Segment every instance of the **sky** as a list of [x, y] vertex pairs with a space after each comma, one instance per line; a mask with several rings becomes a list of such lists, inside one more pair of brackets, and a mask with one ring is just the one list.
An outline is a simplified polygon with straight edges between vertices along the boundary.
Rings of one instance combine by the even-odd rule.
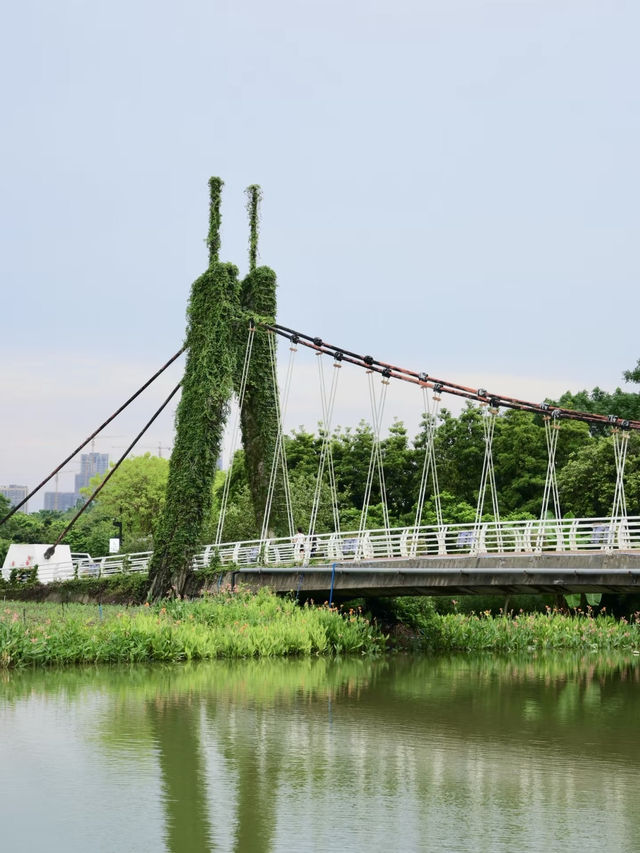
[[[640, 55], [637, 49], [640, 7], [635, 0], [322, 0], [189, 0], [23, 1], [5, 6], [0, 34], [3, 132], [0, 136], [0, 269], [3, 337], [0, 483], [35, 485], [182, 345], [189, 285], [207, 266], [208, 177], [219, 174], [224, 181], [221, 258], [248, 270], [244, 187], [259, 182], [263, 190], [260, 260], [278, 272], [279, 322], [353, 350], [448, 379], [534, 400], [598, 385], [612, 391], [638, 359], [640, 191]], [[154, 390], [94, 443], [115, 459], [180, 378], [179, 362]], [[314, 427], [321, 415], [313, 356], [300, 355], [286, 426]], [[364, 377], [343, 371], [334, 423], [348, 426], [370, 416]], [[417, 424], [421, 400], [396, 384], [389, 389], [386, 415]], [[141, 452], [171, 447], [173, 405], [143, 439]], [[76, 462], [60, 474], [59, 490], [72, 490]]]

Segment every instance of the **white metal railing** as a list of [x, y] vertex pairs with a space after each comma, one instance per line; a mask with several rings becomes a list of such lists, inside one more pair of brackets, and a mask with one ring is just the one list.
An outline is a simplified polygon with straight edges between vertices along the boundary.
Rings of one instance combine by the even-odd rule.
[[[208, 545], [193, 557], [194, 571], [214, 564], [223, 568], [308, 566], [338, 562], [342, 564], [362, 560], [494, 554], [584, 553], [608, 553], [640, 550], [640, 515], [621, 519], [602, 518], [558, 519], [487, 522], [478, 527], [473, 523], [423, 526], [320, 534], [307, 536], [303, 545], [295, 545], [289, 537]], [[118, 573], [147, 571], [152, 552], [129, 553], [71, 562], [38, 565], [38, 580], [44, 583], [75, 577], [100, 577]]]

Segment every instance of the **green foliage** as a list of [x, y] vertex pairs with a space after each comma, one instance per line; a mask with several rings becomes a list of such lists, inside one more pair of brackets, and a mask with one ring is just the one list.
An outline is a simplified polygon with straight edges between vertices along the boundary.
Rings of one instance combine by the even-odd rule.
[[336, 608], [299, 606], [292, 600], [278, 598], [264, 589], [256, 595], [229, 591], [195, 601], [168, 601], [162, 606], [127, 608], [108, 606], [27, 604], [19, 608], [5, 606], [0, 613], [0, 668], [95, 663], [203, 660], [217, 658], [271, 657], [289, 655], [373, 653], [385, 649], [385, 639], [366, 619], [355, 613], [342, 614]]
[[191, 560], [200, 540], [203, 526], [210, 513], [213, 485], [232, 388], [234, 361], [233, 339], [238, 313], [237, 268], [230, 264], [214, 263], [212, 267], [194, 283], [188, 310], [189, 324], [186, 343], [188, 353], [181, 398], [176, 414], [176, 438], [170, 462], [166, 504], [156, 536], [157, 541], [150, 569], [151, 584], [150, 597], [157, 598], [164, 595], [172, 584], [181, 593], [191, 573]]
[[[96, 499], [95, 504], [104, 519], [111, 519], [110, 537], [114, 535], [113, 518], [123, 522], [123, 550], [132, 550], [131, 545], [147, 544], [142, 550], [151, 550], [153, 546], [153, 537], [156, 526], [164, 508], [169, 470], [169, 461], [147, 453], [141, 456], [125, 459]], [[106, 475], [100, 475], [93, 478], [88, 489], [84, 490], [90, 495]], [[105, 553], [102, 551], [86, 549], [91, 553]]]
[[[261, 530], [278, 429], [278, 403], [272, 375], [271, 333], [258, 327], [253, 333], [254, 337], [251, 361], [249, 367], [241, 416], [242, 437], [247, 478], [254, 509], [256, 527]], [[274, 320], [276, 311], [276, 274], [268, 267], [259, 267], [251, 271], [241, 283], [241, 301], [243, 309], [249, 317], [259, 317]], [[238, 393], [246, 346], [248, 330], [238, 335], [236, 354], [235, 386]], [[282, 519], [282, 503], [275, 505], [274, 523]]]
[[[640, 394], [636, 393], [623, 391], [618, 387], [611, 393], [596, 387], [590, 391], [584, 390], [574, 393], [568, 391], [563, 394], [557, 402], [559, 406], [581, 411], [599, 414], [613, 414], [621, 418], [636, 420], [640, 420]], [[636, 382], [635, 376], [640, 377], [640, 361], [635, 369], [624, 373], [626, 381]], [[592, 433], [596, 435], [609, 434], [609, 428], [596, 425], [591, 427]]]
[[425, 635], [426, 644], [436, 651], [495, 651], [507, 653], [535, 650], [566, 649], [587, 651], [616, 649], [637, 650], [640, 646], [640, 614], [636, 614], [630, 623], [625, 619], [618, 620], [606, 615], [593, 616], [590, 610], [569, 615], [547, 608], [547, 613], [511, 614], [491, 616], [489, 611], [477, 614], [434, 614]]
[[257, 185], [251, 185], [246, 189], [247, 199], [247, 211], [249, 215], [250, 232], [249, 245], [249, 266], [250, 272], [255, 271], [257, 264], [259, 228], [259, 207], [262, 196], [261, 188]]
[[0, 562], [3, 562], [10, 544], [15, 543], [46, 543], [53, 542], [64, 528], [65, 523], [71, 512], [65, 513], [43, 510], [36, 513], [27, 514], [20, 512], [15, 513], [10, 520], [0, 528], [2, 535], [0, 539]]
[[[577, 517], [606, 517], [611, 513], [616, 479], [615, 458], [612, 438], [590, 438], [580, 449], [576, 451], [558, 474], [558, 483], [562, 505], [568, 507]], [[629, 514], [634, 515], [640, 513], [640, 435], [632, 433], [629, 438], [629, 445], [625, 470], [625, 489]]]
[[97, 556], [108, 554], [109, 539], [115, 536], [116, 532], [113, 523], [114, 515], [104, 508], [96, 504], [90, 507], [77, 521], [65, 537], [64, 543], [69, 545], [72, 552], [85, 552]]
[[10, 570], [9, 586], [15, 586], [21, 584], [32, 585], [38, 583], [38, 567], [36, 565], [30, 568], [14, 568]]
[[429, 629], [436, 612], [433, 598], [425, 596], [382, 598], [368, 602], [377, 619], [385, 623], [397, 623], [410, 629], [420, 635], [424, 635]]
[[219, 177], [211, 177], [209, 181], [210, 197], [209, 220], [209, 230], [207, 240], [209, 251], [209, 268], [219, 261], [220, 237], [221, 213], [221, 194], [224, 183]]
[[477, 499], [484, 456], [484, 438], [482, 424], [482, 414], [479, 408], [468, 403], [457, 418], [445, 409], [440, 413], [441, 422], [437, 430], [435, 440], [436, 459], [440, 487], [459, 499], [475, 507]]
[[640, 360], [639, 358], [636, 365], [634, 369], [624, 371], [623, 376], [626, 382], [640, 383]]
[[13, 583], [0, 580], [0, 587], [5, 598], [9, 600], [36, 601], [40, 602], [57, 601], [65, 602], [72, 601], [85, 601], [91, 599], [97, 602], [114, 602], [132, 604], [141, 604], [145, 599], [148, 587], [148, 577], [146, 573], [135, 572], [111, 575], [99, 578], [85, 577], [53, 582], [45, 585], [36, 582], [28, 584], [18, 581]]
[[6, 514], [11, 510], [11, 504], [9, 500], [5, 495], [0, 493], [0, 519], [4, 518]]
[[[222, 541], [229, 542], [258, 539], [261, 531], [256, 525], [254, 507], [248, 486], [245, 482], [234, 493], [228, 504], [223, 531]], [[212, 537], [209, 541], [214, 541]]]

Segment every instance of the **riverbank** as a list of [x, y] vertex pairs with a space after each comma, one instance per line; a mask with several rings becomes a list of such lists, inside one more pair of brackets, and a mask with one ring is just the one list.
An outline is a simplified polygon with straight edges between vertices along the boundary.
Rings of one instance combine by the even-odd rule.
[[489, 612], [477, 614], [433, 614], [425, 627], [422, 640], [425, 646], [439, 652], [462, 651], [488, 651], [503, 653], [552, 650], [597, 651], [621, 650], [640, 654], [640, 614], [636, 614], [631, 621], [615, 618], [602, 613], [596, 616], [589, 611], [565, 613], [550, 609], [545, 613], [523, 613], [492, 616]]
[[280, 598], [265, 588], [256, 594], [243, 590], [228, 590], [190, 600], [167, 600], [154, 605], [128, 606], [98, 603], [4, 601], [0, 608], [0, 668], [98, 663], [169, 662], [200, 660], [321, 655], [378, 654], [391, 649], [411, 649], [428, 653], [479, 652], [510, 654], [552, 650], [570, 650], [580, 653], [613, 650], [640, 655], [640, 611], [625, 619], [590, 610], [561, 611], [547, 606], [544, 612], [492, 613], [488, 610], [477, 613], [439, 613], [430, 598], [391, 599], [365, 616], [358, 610], [298, 603], [291, 598]]
[[125, 607], [113, 605], [99, 605], [5, 602], [0, 612], [0, 668], [98, 663], [161, 662], [298, 655], [376, 654], [386, 649], [386, 637], [358, 612], [326, 607], [298, 606], [294, 600], [279, 598], [265, 589], [255, 595], [242, 591], [224, 591], [219, 594], [189, 601], [173, 600], [150, 606]]
[[390, 636], [391, 644], [416, 651], [439, 653], [458, 652], [490, 652], [500, 654], [524, 653], [551, 650], [569, 650], [583, 653], [597, 650], [606, 652], [614, 650], [640, 654], [640, 611], [636, 611], [625, 617], [610, 615], [604, 607], [597, 611], [589, 606], [585, 608], [560, 609], [547, 604], [538, 609], [527, 613], [523, 609], [493, 612], [488, 609], [476, 611], [457, 612], [458, 601], [449, 602], [455, 609], [440, 613], [432, 597], [378, 599], [373, 605], [373, 617]]

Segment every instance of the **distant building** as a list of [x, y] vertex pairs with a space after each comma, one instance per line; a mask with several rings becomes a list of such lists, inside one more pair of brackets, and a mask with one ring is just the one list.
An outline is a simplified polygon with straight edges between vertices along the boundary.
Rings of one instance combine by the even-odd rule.
[[75, 492], [44, 492], [44, 510], [60, 511], [63, 512], [75, 506], [78, 497]]
[[106, 473], [109, 466], [109, 455], [95, 452], [81, 454], [80, 459], [81, 468], [79, 474], [75, 475], [75, 499], [83, 497], [80, 493], [80, 489], [87, 488], [92, 477]]
[[[27, 495], [29, 491], [28, 486], [13, 484], [8, 485], [0, 485], [0, 494], [4, 495], [10, 502], [11, 506], [15, 506], [21, 502]], [[28, 503], [21, 508], [21, 512], [28, 512]]]

